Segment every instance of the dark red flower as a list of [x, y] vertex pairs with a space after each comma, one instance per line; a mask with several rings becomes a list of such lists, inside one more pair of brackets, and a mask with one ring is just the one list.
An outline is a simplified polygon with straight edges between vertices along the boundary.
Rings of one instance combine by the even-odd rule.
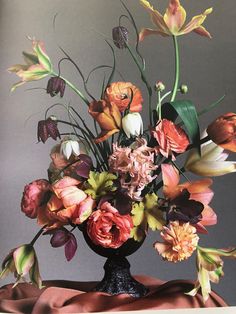
[[50, 137], [55, 140], [58, 138], [56, 137], [60, 138], [60, 134], [58, 129], [57, 126], [57, 121], [49, 117], [45, 120], [42, 120], [38, 122], [38, 126], [37, 135], [38, 141], [42, 141], [44, 144], [49, 137]]
[[121, 26], [116, 26], [118, 27], [114, 27], [112, 31], [112, 36], [114, 44], [120, 49], [126, 48], [126, 44], [128, 43], [128, 31], [125, 27]]
[[48, 82], [47, 87], [47, 93], [50, 94], [51, 97], [53, 97], [59, 93], [60, 93], [60, 97], [63, 97], [65, 89], [66, 84], [64, 80], [62, 78], [58, 77], [51, 77]]

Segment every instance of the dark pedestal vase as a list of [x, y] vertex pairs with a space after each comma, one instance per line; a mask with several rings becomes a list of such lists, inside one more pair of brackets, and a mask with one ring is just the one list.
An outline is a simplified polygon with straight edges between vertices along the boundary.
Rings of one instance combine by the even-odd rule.
[[130, 265], [126, 257], [127, 256], [132, 254], [139, 249], [143, 242], [138, 242], [130, 239], [117, 249], [106, 248], [94, 244], [88, 235], [85, 228], [83, 228], [83, 233], [85, 240], [90, 248], [96, 253], [104, 257], [107, 257], [107, 261], [105, 262], [104, 267], [105, 272], [104, 277], [93, 290], [99, 291], [108, 293], [112, 295], [124, 294], [128, 294], [135, 298], [139, 298], [144, 296], [150, 291], [144, 285], [135, 280], [132, 276], [130, 272]]

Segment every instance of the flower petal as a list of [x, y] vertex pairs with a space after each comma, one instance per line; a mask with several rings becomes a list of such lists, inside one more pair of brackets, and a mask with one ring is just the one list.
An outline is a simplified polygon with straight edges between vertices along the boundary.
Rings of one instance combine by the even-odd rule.
[[165, 36], [163, 37], [169, 36], [169, 35], [163, 32], [156, 30], [148, 28], [143, 28], [139, 34], [139, 41], [143, 41], [145, 37], [146, 37], [150, 35], [158, 35]]
[[179, 0], [171, 0], [165, 14], [164, 15], [164, 19], [165, 23], [169, 29], [170, 32], [174, 35], [178, 35], [179, 30], [180, 30], [185, 22], [186, 18], [186, 13], [185, 9], [181, 6]]
[[74, 256], [77, 249], [77, 241], [75, 237], [71, 232], [70, 234], [70, 238], [68, 242], [66, 243], [65, 248], [65, 254], [67, 261], [70, 261]]
[[204, 13], [194, 17], [192, 19], [189, 23], [180, 30], [179, 35], [190, 33], [191, 31], [195, 30], [201, 26], [205, 20], [208, 14], [209, 15], [213, 10], [213, 8], [206, 9]]
[[212, 37], [210, 33], [202, 26], [200, 26], [194, 30], [193, 31], [201, 36], [203, 36], [211, 39]]

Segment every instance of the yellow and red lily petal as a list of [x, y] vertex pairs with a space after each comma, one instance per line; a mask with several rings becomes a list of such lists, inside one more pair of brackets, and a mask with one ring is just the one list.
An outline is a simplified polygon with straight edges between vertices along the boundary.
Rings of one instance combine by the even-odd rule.
[[32, 46], [34, 51], [37, 56], [39, 63], [46, 71], [51, 72], [52, 70], [52, 65], [50, 59], [46, 53], [45, 50], [44, 43], [42, 41], [38, 41], [33, 39], [32, 42]]
[[144, 39], [144, 38], [150, 35], [160, 35], [164, 37], [169, 36], [169, 34], [167, 34], [164, 32], [163, 32], [156, 30], [148, 28], [145, 28], [141, 29], [141, 30], [139, 34], [139, 41], [145, 40]]
[[140, 0], [141, 5], [147, 10], [150, 15], [152, 23], [157, 26], [158, 31], [162, 34], [170, 35], [169, 29], [168, 28], [166, 24], [162, 15], [156, 10], [150, 4], [147, 0]]
[[197, 31], [200, 35], [205, 36], [211, 38], [211, 36], [204, 28], [200, 28], [208, 15], [213, 12], [213, 8], [208, 8], [210, 9], [205, 10], [205, 12], [197, 16], [193, 17], [191, 21], [180, 30], [178, 34], [179, 35], [187, 34], [193, 31]]
[[202, 36], [206, 37], [211, 39], [212, 37], [210, 33], [202, 26], [199, 27], [194, 30], [193, 31], [199, 35]]
[[164, 15], [163, 19], [168, 28], [170, 33], [174, 35], [178, 35], [185, 22], [186, 18], [186, 12], [184, 8], [180, 5], [180, 1], [178, 0], [171, 0], [165, 14]]

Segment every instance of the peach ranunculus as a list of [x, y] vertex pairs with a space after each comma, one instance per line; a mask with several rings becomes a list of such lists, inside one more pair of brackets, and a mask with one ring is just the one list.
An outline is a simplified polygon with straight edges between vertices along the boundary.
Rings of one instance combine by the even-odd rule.
[[236, 152], [236, 114], [231, 112], [223, 115], [219, 117], [208, 126], [207, 131], [208, 135], [213, 142], [218, 145], [227, 150], [234, 152]]
[[[187, 182], [179, 184], [180, 177], [178, 172], [176, 168], [171, 165], [165, 164], [161, 164], [164, 187], [163, 185], [163, 193], [166, 199], [174, 204], [175, 200], [179, 200], [186, 190], [189, 195], [189, 201], [194, 205], [192, 201], [196, 201], [195, 205], [198, 206], [199, 201], [203, 205], [203, 209], [199, 221], [193, 225], [197, 228], [198, 232], [206, 232], [204, 226], [213, 225], [217, 223], [217, 217], [215, 213], [212, 208], [208, 205], [212, 199], [214, 194], [212, 190], [208, 187], [212, 184], [212, 180], [208, 178], [199, 180], [192, 182]], [[180, 214], [188, 216], [186, 207], [182, 213], [180, 207]], [[194, 213], [194, 209], [193, 211], [189, 213], [189, 216]]]
[[83, 191], [76, 186], [81, 182], [71, 177], [66, 176], [51, 186], [54, 193], [51, 197], [46, 206], [39, 212], [38, 219], [39, 224], [43, 225], [47, 224], [49, 228], [57, 228], [70, 223], [76, 224], [80, 224], [84, 222], [90, 215], [95, 205], [95, 201]]
[[97, 210], [92, 213], [88, 220], [87, 227], [87, 232], [94, 244], [102, 246], [106, 248], [111, 248], [115, 249], [118, 248], [130, 238], [131, 228], [132, 230], [133, 224], [132, 219], [130, 215], [121, 215], [116, 208], [115, 208], [108, 202], [104, 202]]
[[94, 101], [90, 103], [89, 108], [89, 113], [96, 121], [99, 125], [101, 129], [101, 132], [95, 140], [95, 143], [99, 143], [104, 141], [110, 137], [112, 135], [118, 132], [119, 132], [121, 125], [121, 116], [120, 112], [118, 108], [114, 103], [110, 104], [104, 100], [100, 100], [98, 101]]
[[146, 36], [154, 34], [164, 36], [178, 36], [190, 33], [192, 31], [202, 36], [206, 37], [211, 38], [210, 34], [202, 25], [208, 15], [212, 12], [212, 8], [207, 9], [203, 13], [192, 18], [192, 19], [189, 23], [185, 25], [186, 15], [186, 11], [181, 5], [179, 0], [170, 0], [169, 5], [164, 15], [163, 15], [153, 8], [147, 0], [140, 0], [140, 2], [145, 9], [150, 13], [151, 19], [153, 23], [156, 27], [156, 29], [145, 28], [141, 30], [139, 37], [140, 41], [144, 39]]
[[181, 153], [185, 152], [189, 144], [189, 140], [187, 135], [183, 129], [179, 126], [175, 125], [172, 121], [165, 119], [163, 119], [158, 122], [156, 126], [152, 131], [152, 135], [156, 140], [158, 142], [158, 146], [156, 147], [156, 151], [160, 153], [167, 158], [169, 157], [167, 156], [172, 156], [172, 160], [176, 160], [175, 159], [174, 153]]
[[189, 258], [193, 253], [196, 250], [199, 239], [198, 235], [196, 233], [196, 228], [192, 226], [188, 223], [180, 223], [177, 221], [170, 222], [169, 227], [163, 227], [163, 231], [161, 232], [161, 236], [164, 242], [155, 242], [154, 247], [158, 252], [164, 259], [175, 263]]
[[129, 82], [112, 82], [107, 88], [105, 92], [105, 98], [109, 103], [114, 104], [119, 108], [120, 112], [124, 112], [130, 103], [130, 109], [129, 107], [130, 112], [139, 112], [142, 110], [142, 106], [143, 100], [142, 95], [139, 89], [131, 83]]
[[50, 185], [48, 181], [44, 179], [38, 179], [25, 186], [21, 202], [21, 211], [25, 213], [25, 215], [32, 219], [37, 217], [38, 211], [40, 207], [44, 205], [47, 201], [47, 197], [50, 191]]

